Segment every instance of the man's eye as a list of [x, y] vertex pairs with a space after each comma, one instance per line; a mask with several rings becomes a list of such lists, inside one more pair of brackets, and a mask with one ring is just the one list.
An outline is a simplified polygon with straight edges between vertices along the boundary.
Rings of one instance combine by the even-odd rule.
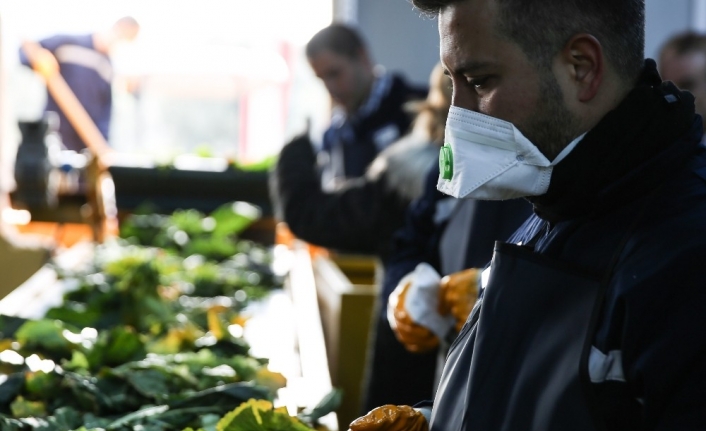
[[483, 89], [487, 84], [489, 78], [487, 77], [483, 77], [481, 78], [469, 78], [468, 81], [469, 84], [479, 90]]

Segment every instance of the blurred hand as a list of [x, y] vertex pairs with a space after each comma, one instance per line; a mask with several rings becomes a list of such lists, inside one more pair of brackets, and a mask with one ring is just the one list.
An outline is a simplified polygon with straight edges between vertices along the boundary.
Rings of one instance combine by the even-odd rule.
[[443, 315], [452, 314], [456, 321], [456, 330], [460, 331], [467, 319], [478, 297], [478, 278], [480, 274], [480, 270], [476, 268], [473, 268], [454, 273], [443, 277], [440, 283], [439, 314]]
[[411, 281], [403, 280], [395, 289], [388, 299], [388, 304], [387, 315], [390, 325], [398, 340], [408, 351], [416, 353], [423, 353], [435, 349], [439, 344], [439, 339], [435, 334], [425, 327], [414, 322], [408, 313], [405, 306], [405, 299], [411, 285]]
[[428, 425], [426, 420], [422, 413], [409, 406], [404, 405], [400, 406], [390, 405], [384, 405], [373, 410], [364, 416], [357, 419], [349, 425], [349, 431], [428, 431]]
[[48, 79], [59, 73], [60, 68], [56, 57], [48, 50], [35, 43], [27, 43], [22, 46], [28, 58], [29, 59], [33, 69], [44, 78]]

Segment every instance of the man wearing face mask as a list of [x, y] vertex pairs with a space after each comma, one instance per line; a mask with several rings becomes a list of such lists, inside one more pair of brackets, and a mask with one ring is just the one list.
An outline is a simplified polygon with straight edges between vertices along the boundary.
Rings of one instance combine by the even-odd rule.
[[488, 431], [507, 430], [565, 431], [702, 429], [706, 421], [706, 332], [694, 329], [706, 327], [706, 269], [702, 263], [706, 245], [706, 150], [700, 143], [703, 130], [701, 118], [695, 113], [693, 96], [660, 79], [654, 60], [644, 60], [644, 0], [413, 0], [418, 8], [438, 15], [442, 59], [454, 86], [438, 189], [459, 198], [498, 199], [525, 197], [534, 205], [534, 213], [507, 243], [497, 243], [475, 307], [449, 352], [433, 406], [383, 406], [350, 424], [352, 430]]

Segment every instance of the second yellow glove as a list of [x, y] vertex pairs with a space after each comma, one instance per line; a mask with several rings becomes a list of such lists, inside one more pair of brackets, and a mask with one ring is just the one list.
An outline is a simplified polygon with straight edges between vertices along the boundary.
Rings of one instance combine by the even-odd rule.
[[478, 279], [481, 271], [476, 268], [472, 268], [466, 270], [454, 273], [443, 277], [440, 282], [439, 313], [442, 315], [452, 314], [456, 321], [456, 330], [460, 331], [467, 319], [477, 300], [479, 291]]
[[364, 416], [357, 419], [349, 425], [349, 431], [428, 431], [428, 425], [424, 415], [412, 407], [404, 405], [399, 406], [391, 405], [384, 405], [373, 410]]

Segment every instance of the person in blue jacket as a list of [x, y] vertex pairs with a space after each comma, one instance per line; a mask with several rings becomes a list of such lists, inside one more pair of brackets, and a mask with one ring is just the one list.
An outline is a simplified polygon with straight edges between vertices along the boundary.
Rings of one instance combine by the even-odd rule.
[[376, 156], [363, 176], [341, 181], [335, 190], [325, 191], [321, 187], [315, 151], [308, 132], [297, 136], [284, 146], [270, 175], [270, 193], [276, 217], [287, 224], [290, 231], [298, 238], [315, 245], [341, 251], [377, 255], [384, 269], [391, 251], [392, 235], [404, 224], [406, 208], [424, 192], [425, 178], [420, 173], [429, 171], [430, 167], [437, 164], [439, 148], [443, 145], [444, 129], [451, 98], [450, 83], [438, 63], [430, 75], [430, 89], [425, 101], [415, 101], [405, 108], [416, 117], [410, 131]]
[[306, 55], [315, 74], [322, 80], [334, 103], [331, 125], [324, 133], [321, 151], [319, 155], [322, 184], [325, 190], [333, 190], [339, 184], [347, 179], [362, 177], [377, 154], [407, 133], [413, 118], [403, 107], [410, 101], [425, 99], [429, 89], [410, 85], [399, 75], [382, 71], [376, 67], [360, 34], [353, 28], [343, 24], [333, 24], [316, 33], [306, 45]]
[[416, 6], [438, 15], [442, 61], [453, 82], [454, 92], [437, 188], [455, 197], [493, 200], [525, 197], [533, 204], [534, 213], [506, 243], [498, 243], [474, 309], [451, 346], [432, 406], [382, 406], [352, 423], [350, 430], [544, 430], [641, 430], [645, 431], [703, 429], [706, 422], [706, 330], [706, 268], [702, 261], [706, 251], [706, 151], [701, 143], [703, 127], [691, 94], [661, 80], [653, 60], [644, 58], [644, 0], [543, 0], [413, 0]]
[[[55, 35], [37, 42], [25, 41], [20, 51], [20, 60], [23, 65], [30, 66], [41, 74], [58, 68], [59, 72], [85, 109], [105, 139], [109, 138], [112, 104], [112, 91], [113, 67], [109, 56], [112, 49], [119, 42], [133, 40], [139, 32], [139, 23], [133, 17], [123, 17], [115, 22], [107, 31], [89, 34], [71, 35], [67, 34]], [[55, 111], [59, 117], [59, 133], [65, 147], [71, 150], [80, 151], [86, 146], [52, 96], [48, 91], [45, 111]], [[34, 64], [30, 64], [26, 50], [33, 50]]]

